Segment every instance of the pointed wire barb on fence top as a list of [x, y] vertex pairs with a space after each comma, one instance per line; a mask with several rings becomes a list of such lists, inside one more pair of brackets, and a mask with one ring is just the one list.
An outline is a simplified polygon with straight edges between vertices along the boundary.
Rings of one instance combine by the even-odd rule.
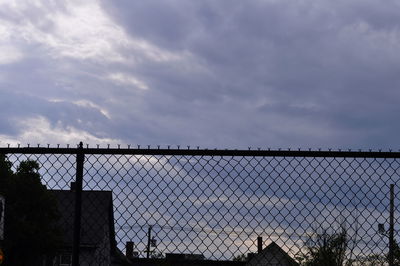
[[[320, 152], [345, 153], [349, 152], [354, 153], [386, 153], [382, 156], [393, 156], [389, 153], [400, 153], [400, 149], [347, 149], [339, 148], [335, 149], [329, 148], [324, 149], [320, 148], [309, 148], [305, 149], [299, 148], [275, 148], [267, 147], [269, 148], [255, 147], [247, 147], [247, 149], [225, 148], [201, 148], [200, 146], [180, 145], [141, 145], [137, 144], [133, 145], [129, 144], [103, 144], [103, 148], [101, 144], [92, 144], [96, 146], [92, 148], [90, 144], [85, 144], [85, 148], [89, 149], [93, 148], [102, 149], [111, 149], [109, 150], [118, 149], [122, 150], [127, 149], [127, 150], [134, 149], [136, 145], [138, 150], [162, 150], [166, 149], [174, 151], [174, 150], [183, 151], [197, 150], [198, 151], [204, 150], [205, 151], [240, 151], [271, 152]], [[49, 148], [50, 149], [61, 149], [65, 147], [68, 149], [79, 147], [79, 145], [75, 146], [70, 144], [58, 144], [52, 145], [48, 143], [44, 145], [40, 144], [41, 143], [35, 144], [27, 143], [26, 146], [19, 143], [14, 144], [8, 143], [6, 145], [7, 148], [36, 149], [36, 148], [43, 149]]]

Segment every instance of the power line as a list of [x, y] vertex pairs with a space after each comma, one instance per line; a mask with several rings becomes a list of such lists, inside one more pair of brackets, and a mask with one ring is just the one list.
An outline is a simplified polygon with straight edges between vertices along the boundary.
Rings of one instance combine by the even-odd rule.
[[[160, 225], [156, 224], [151, 226], [154, 229], [166, 230], [191, 232], [211, 234], [217, 236], [221, 235], [225, 235], [229, 237], [233, 237], [235, 236], [239, 238], [245, 236], [249, 238], [262, 235], [267, 235], [270, 237], [285, 238], [293, 240], [301, 240], [306, 241], [310, 239], [316, 233], [305, 233], [301, 234], [293, 232], [289, 233], [284, 232], [280, 233], [273, 232], [267, 233], [263, 231], [258, 231], [242, 230], [238, 231], [233, 229], [229, 230], [222, 228], [192, 227], [194, 226], [180, 226]], [[372, 240], [373, 236], [372, 235], [370, 240], [360, 239], [357, 240], [349, 239], [350, 242], [357, 244], [361, 243], [367, 246], [372, 244], [373, 245], [385, 247], [383, 246], [381, 241], [376, 241]], [[116, 227], [118, 229], [141, 229], [146, 230], [149, 226], [148, 224], [140, 225], [136, 224], [131, 226], [128, 225]]]
[[[247, 230], [240, 230], [240, 231], [232, 229], [233, 230], [229, 230], [222, 228], [215, 228], [184, 226], [179, 226], [161, 225], [155, 224], [152, 228], [158, 228], [162, 230], [182, 231], [191, 232], [203, 233], [219, 235], [223, 234], [223, 235], [240, 237], [241, 236], [246, 236], [248, 237], [257, 235], [258, 236], [264, 233], [264, 232], [251, 231]], [[268, 236], [295, 238], [302, 239], [300, 238], [310, 237], [310, 235], [305, 233], [303, 234], [292, 233], [290, 234], [284, 232], [280, 234], [275, 232], [271, 232]], [[145, 224], [146, 225], [134, 225], [130, 226], [128, 225], [117, 227], [117, 229], [147, 229], [149, 225]]]

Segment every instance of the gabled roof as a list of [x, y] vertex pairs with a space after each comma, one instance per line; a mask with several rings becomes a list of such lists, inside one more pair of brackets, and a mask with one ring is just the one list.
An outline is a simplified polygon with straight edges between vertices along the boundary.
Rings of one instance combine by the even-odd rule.
[[292, 258], [279, 246], [274, 242], [273, 242], [265, 248], [259, 253], [254, 255], [248, 262], [246, 265], [249, 266], [263, 265], [264, 266], [268, 265], [291, 266], [298, 266], [299, 264]]
[[[112, 198], [112, 191], [83, 191], [82, 194], [81, 243], [81, 247], [97, 247], [104, 239], [105, 233], [105, 229], [109, 229], [110, 235], [111, 247], [115, 247], [115, 237], [113, 213]], [[74, 215], [75, 203], [75, 195], [74, 191], [68, 190], [50, 190], [57, 200], [60, 216], [59, 224], [62, 230], [63, 236], [63, 242], [66, 247], [71, 247], [73, 242]]]

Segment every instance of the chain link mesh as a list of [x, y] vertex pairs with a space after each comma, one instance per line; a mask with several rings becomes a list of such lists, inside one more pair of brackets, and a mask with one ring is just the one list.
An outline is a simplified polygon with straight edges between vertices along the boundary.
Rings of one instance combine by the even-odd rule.
[[[310, 250], [317, 247], [321, 240], [345, 234], [344, 264], [353, 265], [382, 265], [387, 263], [388, 243], [387, 231], [378, 232], [378, 224], [389, 225], [389, 184], [395, 184], [395, 191], [399, 191], [398, 182], [400, 167], [399, 159], [391, 158], [276, 156], [163, 155], [134, 155], [128, 150], [127, 154], [117, 154], [85, 153], [83, 184], [82, 221], [81, 244], [89, 245], [95, 240], [103, 251], [111, 248], [114, 237], [118, 253], [126, 253], [126, 242], [134, 242], [134, 252], [140, 258], [150, 257], [163, 258], [167, 253], [184, 254], [198, 254], [209, 260], [246, 260], [250, 264], [247, 253], [257, 253], [257, 238], [262, 236], [262, 248], [274, 243], [294, 261], [301, 263], [312, 260]], [[76, 154], [44, 154], [6, 153], [7, 157], [13, 164], [14, 170], [21, 161], [30, 159], [39, 162], [42, 181], [50, 190], [70, 190], [70, 184], [75, 180], [76, 168]], [[88, 261], [88, 265], [111, 265], [111, 258], [99, 258], [101, 252], [97, 249], [98, 262]], [[395, 239], [397, 236], [397, 204], [400, 198], [395, 193]], [[149, 231], [151, 235], [150, 253], [148, 251]], [[110, 232], [101, 236], [95, 232]], [[108, 218], [114, 219], [107, 225]], [[63, 209], [73, 209], [72, 205]]]

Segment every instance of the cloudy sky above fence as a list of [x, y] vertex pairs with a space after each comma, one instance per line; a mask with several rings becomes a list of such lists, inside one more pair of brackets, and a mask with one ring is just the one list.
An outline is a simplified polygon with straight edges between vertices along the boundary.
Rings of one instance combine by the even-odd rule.
[[383, 1], [373, 0], [303, 1], [283, 0], [210, 0], [196, 1], [176, 0], [116, 1], [96, 0], [78, 1], [26, 0], [0, 1], [0, 138], [0, 147], [10, 143], [74, 144], [81, 140], [87, 143], [112, 144], [190, 145], [211, 148], [283, 147], [304, 148], [400, 148], [398, 115], [400, 110], [400, 2], [393, 0]]

